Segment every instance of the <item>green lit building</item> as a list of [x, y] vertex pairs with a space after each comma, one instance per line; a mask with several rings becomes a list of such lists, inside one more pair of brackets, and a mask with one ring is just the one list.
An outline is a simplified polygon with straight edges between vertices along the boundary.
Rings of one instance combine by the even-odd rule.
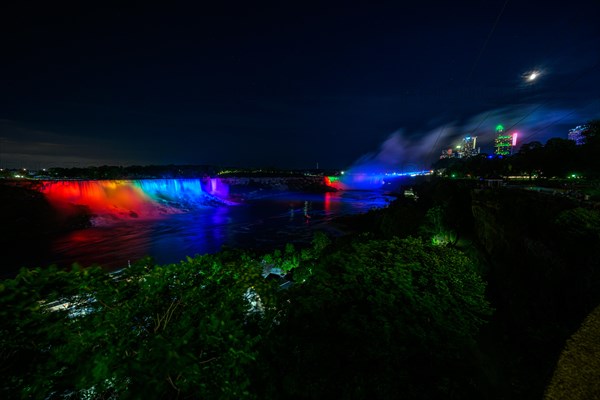
[[513, 136], [505, 132], [504, 128], [501, 124], [496, 127], [496, 135], [494, 145], [494, 155], [500, 155], [504, 156], [512, 154], [512, 146]]

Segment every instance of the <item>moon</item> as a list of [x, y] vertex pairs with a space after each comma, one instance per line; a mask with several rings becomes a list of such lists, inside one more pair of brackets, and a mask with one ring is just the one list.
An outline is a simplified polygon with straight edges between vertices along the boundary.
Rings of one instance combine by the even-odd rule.
[[539, 72], [535, 71], [533, 72], [529, 75], [527, 79], [528, 81], [532, 81], [536, 79], [539, 75]]

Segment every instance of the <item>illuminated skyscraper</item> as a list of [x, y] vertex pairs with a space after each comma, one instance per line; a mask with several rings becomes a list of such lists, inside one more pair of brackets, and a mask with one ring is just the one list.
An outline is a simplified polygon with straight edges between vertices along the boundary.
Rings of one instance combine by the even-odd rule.
[[477, 136], [468, 136], [464, 138], [463, 139], [461, 147], [461, 153], [462, 157], [470, 157], [479, 154], [480, 150], [480, 149], [476, 147], [476, 144]]
[[513, 139], [512, 135], [508, 135], [505, 131], [503, 125], [498, 125], [496, 128], [496, 136], [494, 146], [494, 154], [503, 156], [510, 155], [512, 151], [512, 145]]
[[585, 137], [582, 133], [587, 130], [589, 126], [585, 125], [581, 125], [569, 130], [568, 135], [568, 139], [571, 140], [575, 141], [576, 145], [581, 145], [585, 143]]

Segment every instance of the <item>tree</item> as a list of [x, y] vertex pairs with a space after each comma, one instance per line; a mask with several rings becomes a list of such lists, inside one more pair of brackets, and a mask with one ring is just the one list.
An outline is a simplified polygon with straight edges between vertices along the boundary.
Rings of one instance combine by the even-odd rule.
[[576, 153], [576, 145], [574, 141], [560, 138], [551, 138], [546, 143], [543, 149], [542, 166], [544, 173], [547, 177], [559, 177], [563, 178], [574, 169], [577, 169], [575, 151]]
[[542, 169], [541, 160], [541, 154], [543, 150], [543, 146], [541, 142], [537, 141], [528, 143], [524, 143], [520, 148], [517, 154], [515, 155], [517, 168], [522, 172], [528, 174], [530, 179], [534, 173], [538, 172]]
[[427, 398], [431, 396], [462, 397], [472, 389], [471, 380], [475, 379], [468, 355], [479, 326], [491, 311], [484, 297], [484, 284], [467, 258], [455, 250], [427, 245], [417, 239], [370, 240], [366, 237], [361, 237], [346, 246], [328, 250], [309, 279], [280, 294], [278, 319], [264, 342], [263, 361], [271, 375], [265, 386], [263, 398]]
[[[271, 285], [260, 276], [261, 264], [239, 253], [221, 253], [188, 259], [178, 264], [150, 267], [147, 263], [134, 266], [114, 277], [98, 269], [63, 272], [54, 269], [24, 271], [15, 279], [4, 282], [0, 289], [0, 317], [3, 321], [0, 343], [4, 377], [3, 388], [6, 398], [23, 397], [44, 398], [71, 395], [95, 397], [109, 397], [115, 393], [120, 398], [177, 398], [192, 395], [202, 398], [251, 398], [247, 369], [256, 357], [262, 315], [270, 309], [269, 300]], [[53, 299], [69, 307], [48, 308], [47, 304]]]
[[583, 133], [585, 137], [585, 143], [582, 147], [583, 158], [585, 161], [585, 167], [588, 175], [596, 176], [600, 176], [600, 160], [598, 156], [600, 149], [600, 120], [594, 120], [586, 124], [587, 128]]

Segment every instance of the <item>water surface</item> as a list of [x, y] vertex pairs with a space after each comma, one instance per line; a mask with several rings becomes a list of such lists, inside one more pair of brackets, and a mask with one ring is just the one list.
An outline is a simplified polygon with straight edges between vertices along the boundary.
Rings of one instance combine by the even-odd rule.
[[325, 231], [332, 236], [342, 234], [333, 222], [334, 217], [366, 212], [373, 208], [385, 207], [391, 199], [381, 192], [365, 191], [345, 191], [319, 194], [283, 193], [264, 198], [246, 201], [242, 204], [200, 207], [185, 213], [178, 213], [154, 219], [123, 219], [112, 222], [103, 221], [97, 226], [73, 232], [57, 238], [51, 242], [42, 258], [34, 260], [41, 266], [53, 264], [66, 267], [76, 262], [85, 266], [98, 264], [110, 270], [118, 269], [145, 256], [150, 256], [159, 264], [174, 263], [193, 255], [218, 252], [223, 246], [249, 248], [276, 247], [288, 243], [309, 243], [315, 230]]

